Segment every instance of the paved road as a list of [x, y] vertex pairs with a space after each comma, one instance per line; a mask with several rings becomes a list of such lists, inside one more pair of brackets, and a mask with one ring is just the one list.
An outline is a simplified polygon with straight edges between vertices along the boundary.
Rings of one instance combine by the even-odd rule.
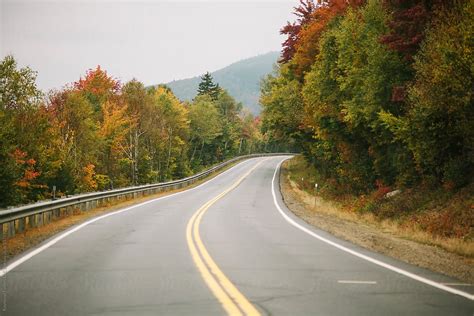
[[[283, 204], [278, 189], [272, 194], [272, 180], [277, 166], [284, 157], [252, 159], [239, 164], [225, 173], [198, 187], [179, 194], [153, 201], [91, 223], [60, 240], [15, 268], [6, 275], [6, 315], [224, 315], [228, 313], [272, 315], [474, 315], [474, 300], [438, 288], [381, 266], [346, 251], [350, 250], [419, 277], [436, 281], [435, 285], [457, 281], [365, 250], [310, 227], [290, 214]], [[291, 226], [290, 221], [295, 221], [300, 227]], [[458, 287], [466, 292], [473, 288]], [[308, 231], [324, 239], [316, 239]], [[342, 250], [330, 243], [346, 248]]]

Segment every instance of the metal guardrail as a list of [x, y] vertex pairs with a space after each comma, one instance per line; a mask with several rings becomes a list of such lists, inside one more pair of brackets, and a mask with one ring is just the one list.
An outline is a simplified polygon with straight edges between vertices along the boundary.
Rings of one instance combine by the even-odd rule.
[[139, 197], [186, 187], [235, 162], [246, 159], [259, 157], [289, 155], [288, 153], [272, 153], [270, 154], [254, 154], [237, 157], [219, 164], [209, 169], [189, 177], [182, 179], [161, 183], [142, 185], [106, 191], [87, 193], [50, 201], [44, 201], [8, 209], [4, 210], [0, 210], [0, 236], [6, 233], [8, 237], [12, 237], [17, 233], [23, 232], [29, 228], [40, 227], [52, 221], [52, 220], [73, 214], [75, 210], [86, 211], [97, 207], [109, 205], [109, 203], [123, 200], [127, 200]]

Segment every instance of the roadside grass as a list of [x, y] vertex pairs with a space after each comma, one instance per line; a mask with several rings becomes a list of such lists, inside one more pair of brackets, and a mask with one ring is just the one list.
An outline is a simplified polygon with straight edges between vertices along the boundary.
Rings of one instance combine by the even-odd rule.
[[187, 187], [168, 191], [124, 201], [112, 202], [100, 207], [87, 211], [83, 211], [76, 209], [72, 215], [59, 218], [43, 226], [34, 228], [29, 228], [22, 233], [18, 233], [14, 236], [0, 241], [0, 246], [4, 253], [4, 260], [9, 260], [18, 255], [38, 245], [44, 241], [59, 233], [64, 231], [73, 226], [84, 222], [92, 218], [130, 206], [171, 194], [190, 189], [210, 180], [230, 168], [241, 162], [239, 161], [229, 165], [215, 173], [212, 174], [206, 178], [202, 179]]
[[[305, 192], [306, 204], [315, 206], [318, 211], [347, 220], [370, 225], [399, 237], [421, 243], [440, 247], [448, 251], [470, 258], [474, 258], [474, 183], [456, 192], [449, 191], [443, 188], [434, 189], [425, 187], [419, 187], [404, 189], [398, 194], [389, 198], [385, 197], [386, 193], [397, 188], [380, 188], [365, 195], [337, 194], [332, 186], [323, 182], [315, 169], [300, 156], [296, 156], [283, 164], [282, 168], [288, 173], [292, 187]], [[318, 190], [315, 189], [315, 183], [318, 183]]]

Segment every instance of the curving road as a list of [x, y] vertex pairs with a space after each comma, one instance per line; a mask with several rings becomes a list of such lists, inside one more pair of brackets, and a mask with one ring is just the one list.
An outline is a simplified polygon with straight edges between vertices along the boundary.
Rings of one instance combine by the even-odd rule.
[[360, 248], [307, 225], [289, 212], [281, 200], [275, 175], [279, 164], [285, 157], [248, 159], [196, 188], [140, 204], [93, 220], [88, 224], [76, 227], [44, 243], [40, 247], [9, 263], [17, 266], [4, 276], [5, 315], [224, 315], [228, 314], [283, 315], [474, 315], [473, 288], [454, 285], [457, 281]]

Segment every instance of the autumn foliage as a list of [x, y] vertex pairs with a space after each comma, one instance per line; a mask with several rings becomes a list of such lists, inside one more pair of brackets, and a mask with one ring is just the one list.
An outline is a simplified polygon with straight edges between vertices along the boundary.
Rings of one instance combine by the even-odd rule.
[[181, 102], [170, 89], [164, 86], [146, 88], [141, 82], [134, 80], [123, 84], [100, 67], [88, 70], [77, 82], [65, 86], [62, 90], [50, 91], [46, 96], [37, 89], [35, 83], [35, 73], [29, 68], [18, 68], [12, 56], [7, 56], [0, 64], [1, 79], [0, 84], [1, 100], [0, 119], [0, 207], [50, 198], [54, 186], [57, 196], [164, 181], [187, 176], [207, 166], [239, 154], [264, 150], [265, 140], [259, 129], [259, 122], [250, 114], [243, 111], [241, 106], [223, 89], [212, 82], [212, 76], [208, 75], [206, 83], [215, 88], [210, 91], [202, 91], [201, 96], [191, 103]]
[[362, 4], [364, 0], [357, 0], [347, 1], [343, 0], [319, 1], [316, 3], [311, 0], [300, 0], [300, 5], [294, 8], [294, 14], [298, 17], [296, 21], [292, 23], [288, 22], [280, 31], [281, 34], [287, 35], [287, 39], [283, 42], [280, 63], [288, 63], [291, 59], [296, 76], [302, 78], [303, 74], [308, 70], [314, 61], [318, 51], [318, 40], [327, 26], [327, 24], [337, 16], [341, 15], [349, 7], [355, 7]]
[[324, 182], [342, 192], [364, 193], [379, 188], [381, 182], [386, 187], [441, 186], [446, 190], [457, 190], [472, 182], [474, 169], [473, 106], [473, 33], [474, 10], [472, 1], [395, 0], [340, 1], [303, 1], [295, 9], [296, 21], [287, 23], [280, 32], [288, 37], [283, 44], [279, 70], [266, 78], [262, 85], [263, 128], [285, 143], [292, 142], [299, 147], [307, 159], [317, 169]]

